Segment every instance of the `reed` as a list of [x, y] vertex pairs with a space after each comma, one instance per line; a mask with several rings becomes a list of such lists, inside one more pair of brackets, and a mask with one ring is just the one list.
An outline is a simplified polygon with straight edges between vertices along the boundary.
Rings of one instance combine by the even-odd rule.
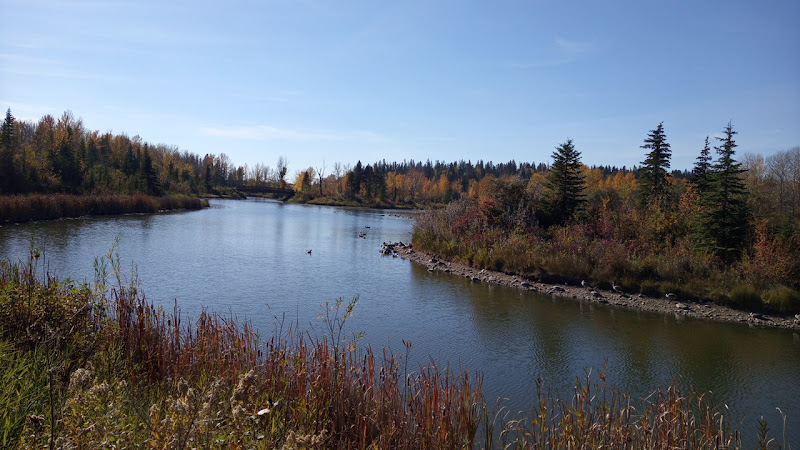
[[[685, 448], [715, 449], [742, 448], [741, 432], [730, 427], [725, 417], [726, 407], [714, 404], [709, 393], [699, 395], [682, 391], [676, 382], [665, 389], [657, 389], [641, 402], [635, 402], [626, 394], [615, 387], [607, 387], [604, 369], [600, 370], [595, 376], [588, 369], [584, 379], [577, 380], [573, 395], [570, 399], [553, 398], [540, 383], [540, 395], [537, 404], [529, 418], [507, 421], [500, 434], [500, 439], [504, 448], [600, 448], [633, 449], [643, 448], [660, 449]], [[765, 434], [762, 438], [763, 443], [779, 446]]]
[[199, 199], [186, 197], [154, 197], [141, 194], [131, 195], [81, 195], [59, 194], [32, 194], [28, 195], [18, 195], [0, 196], [0, 223], [19, 223], [31, 221], [45, 220], [92, 215], [110, 215], [134, 213], [152, 213], [165, 210], [186, 209], [200, 209], [208, 204]]
[[[555, 399], [544, 390], [530, 416], [519, 418], [490, 413], [482, 392], [482, 376], [432, 363], [410, 371], [406, 364], [413, 345], [407, 341], [405, 356], [358, 346], [358, 335], [347, 334], [346, 321], [353, 313], [357, 300], [324, 305], [322, 333], [312, 334], [282, 323], [273, 336], [261, 339], [249, 324], [203, 311], [194, 322], [185, 318], [176, 305], [169, 311], [149, 303], [136, 285], [126, 281], [114, 252], [96, 262], [98, 281], [93, 285], [76, 285], [39, 272], [37, 252], [33, 251], [27, 263], [0, 262], [0, 375], [4, 381], [0, 396], [4, 446], [97, 448], [111, 446], [148, 446], [156, 448], [475, 448], [600, 448], [740, 448], [740, 432], [729, 428], [724, 413], [705, 396], [685, 395], [674, 385], [637, 403], [617, 389], [605, 387], [605, 372], [578, 381], [572, 399]], [[762, 442], [772, 443], [764, 431]]]

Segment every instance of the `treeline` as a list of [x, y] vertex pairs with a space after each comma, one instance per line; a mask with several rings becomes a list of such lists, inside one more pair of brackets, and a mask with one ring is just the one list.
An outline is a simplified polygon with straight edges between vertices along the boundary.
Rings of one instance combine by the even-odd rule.
[[[225, 193], [244, 188], [250, 191], [260, 188], [295, 188], [298, 201], [309, 201], [321, 197], [355, 204], [391, 206], [399, 205], [420, 206], [446, 203], [464, 196], [474, 197], [484, 192], [491, 180], [506, 176], [517, 176], [526, 181], [548, 170], [547, 164], [510, 161], [505, 163], [460, 161], [456, 162], [427, 161], [379, 162], [363, 166], [360, 162], [353, 166], [336, 163], [329, 169], [325, 164], [299, 172], [293, 177], [294, 185], [287, 183], [287, 161], [282, 155], [274, 168], [262, 163], [236, 166], [225, 153], [200, 156], [168, 145], [147, 143], [138, 136], [91, 131], [68, 111], [57, 119], [47, 114], [36, 123], [16, 120], [9, 109], [0, 128], [0, 194], [57, 193], [84, 194], [210, 195]], [[638, 172], [637, 168], [603, 166], [591, 168], [606, 176]], [[678, 179], [686, 178], [689, 172], [673, 171], [672, 176]]]
[[138, 136], [130, 137], [125, 134], [102, 133], [89, 130], [68, 111], [58, 119], [46, 114], [36, 123], [17, 120], [8, 109], [0, 129], [0, 194], [58, 193], [81, 194], [144, 194], [154, 196], [169, 194], [197, 195], [202, 194], [215, 194], [247, 183], [285, 185], [284, 178], [286, 174], [285, 160], [281, 158], [277, 170], [273, 171], [266, 166], [258, 165], [251, 169], [246, 166], [234, 166], [226, 154], [200, 156], [168, 145], [146, 143]]
[[[434, 204], [445, 204], [463, 197], [475, 198], [486, 193], [489, 186], [495, 179], [512, 176], [528, 182], [549, 171], [550, 167], [544, 163], [510, 161], [505, 163], [460, 161], [456, 162], [428, 161], [417, 161], [389, 162], [384, 160], [364, 166], [360, 161], [353, 167], [336, 163], [328, 174], [325, 165], [296, 173], [294, 187], [299, 201], [311, 201], [330, 200], [374, 206], [424, 206]], [[639, 167], [593, 166], [585, 169], [591, 170], [594, 177], [636, 176]], [[675, 179], [684, 180], [692, 175], [689, 171], [673, 170], [669, 175]]]
[[735, 132], [729, 123], [713, 146], [707, 138], [691, 173], [676, 174], [670, 171], [671, 150], [661, 123], [644, 140], [645, 159], [636, 171], [610, 173], [583, 165], [571, 139], [556, 148], [551, 166], [527, 179], [519, 175], [487, 176], [476, 184], [479, 188], [443, 209], [426, 213], [418, 219], [413, 240], [419, 248], [481, 267], [542, 277], [590, 281], [608, 287], [615, 283], [631, 293], [662, 295], [670, 291], [684, 298], [704, 298], [741, 307], [763, 308], [765, 303], [784, 312], [800, 310], [800, 146], [765, 158], [748, 154], [741, 162], [735, 158]]

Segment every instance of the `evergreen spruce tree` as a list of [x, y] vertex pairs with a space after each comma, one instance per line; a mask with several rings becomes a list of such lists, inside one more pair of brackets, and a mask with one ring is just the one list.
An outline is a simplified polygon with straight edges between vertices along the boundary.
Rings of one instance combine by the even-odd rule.
[[211, 180], [212, 179], [211, 172], [211, 166], [206, 164], [203, 178], [205, 189], [206, 192], [210, 192], [212, 191]]
[[706, 135], [704, 147], [697, 159], [692, 172], [692, 177], [691, 181], [696, 188], [698, 194], [701, 198], [708, 192], [711, 174], [711, 163], [712, 159], [710, 152], [709, 137]]
[[585, 186], [584, 177], [580, 170], [580, 153], [575, 148], [570, 138], [565, 143], [561, 144], [552, 155], [553, 161], [547, 180], [546, 185], [549, 190], [549, 203], [551, 216], [555, 222], [561, 224], [573, 216], [583, 199], [583, 191]]
[[747, 204], [747, 192], [740, 175], [746, 171], [734, 158], [736, 144], [733, 137], [737, 132], [733, 131], [730, 121], [724, 131], [724, 137], [718, 138], [720, 145], [715, 147], [718, 157], [717, 161], [711, 166], [711, 171], [707, 173], [708, 191], [701, 199], [701, 209], [696, 237], [700, 246], [712, 251], [727, 262], [731, 262], [741, 257], [746, 240], [750, 216]]
[[62, 188], [68, 192], [79, 193], [83, 178], [83, 174], [81, 170], [79, 158], [72, 146], [73, 130], [68, 125], [66, 137], [61, 141], [60, 145], [57, 149], [57, 154], [56, 163], [54, 168], [61, 181]]
[[360, 160], [359, 160], [353, 170], [349, 174], [347, 186], [346, 185], [348, 198], [353, 199], [361, 194], [361, 186], [363, 181], [364, 171], [363, 167]]
[[16, 126], [16, 120], [8, 108], [5, 119], [0, 128], [0, 194], [7, 194], [17, 191], [17, 175], [14, 165], [14, 155], [18, 150], [18, 138]]
[[373, 189], [374, 191], [376, 200], [380, 201], [385, 199], [387, 194], [386, 175], [383, 169], [381, 169], [377, 164], [374, 168], [375, 177]]
[[362, 180], [364, 188], [364, 196], [366, 201], [371, 201], [375, 195], [375, 186], [376, 178], [374, 170], [372, 166], [368, 164], [364, 169], [362, 177]]
[[152, 160], [148, 148], [145, 147], [141, 160], [139, 174], [143, 181], [145, 190], [148, 195], [161, 195], [161, 187], [158, 181], [156, 172], [152, 164]]
[[669, 184], [667, 177], [667, 170], [670, 166], [670, 162], [671, 152], [669, 143], [667, 143], [662, 121], [655, 130], [651, 130], [644, 144], [641, 148], [650, 150], [639, 171], [639, 179], [640, 193], [644, 202], [649, 205], [654, 203], [664, 206], [667, 198], [667, 191]]

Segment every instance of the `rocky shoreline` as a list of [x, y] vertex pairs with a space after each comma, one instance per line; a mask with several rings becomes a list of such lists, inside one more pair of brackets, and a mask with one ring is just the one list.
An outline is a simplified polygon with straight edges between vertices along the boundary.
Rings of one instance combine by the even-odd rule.
[[729, 322], [747, 323], [752, 326], [764, 326], [800, 330], [800, 316], [784, 316], [765, 313], [754, 313], [738, 310], [708, 302], [696, 302], [674, 298], [658, 298], [641, 295], [599, 290], [591, 287], [577, 286], [566, 284], [549, 284], [516, 275], [483, 269], [476, 269], [461, 263], [441, 260], [434, 255], [413, 249], [411, 244], [399, 243], [384, 243], [381, 249], [381, 254], [401, 257], [426, 266], [430, 272], [439, 271], [465, 277], [475, 282], [493, 283], [559, 297], [591, 302], [693, 318]]

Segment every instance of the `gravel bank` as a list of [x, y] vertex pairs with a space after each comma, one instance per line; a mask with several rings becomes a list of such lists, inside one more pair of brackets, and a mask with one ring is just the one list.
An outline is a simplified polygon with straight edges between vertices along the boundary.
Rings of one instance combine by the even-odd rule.
[[783, 316], [765, 313], [752, 313], [706, 302], [700, 303], [688, 300], [650, 297], [639, 294], [628, 294], [602, 290], [591, 287], [575, 286], [564, 284], [547, 284], [536, 280], [485, 269], [475, 269], [461, 263], [441, 260], [431, 254], [414, 250], [411, 244], [399, 243], [384, 243], [381, 250], [383, 255], [396, 255], [417, 263], [427, 266], [429, 271], [440, 271], [465, 277], [475, 282], [494, 283], [549, 295], [616, 306], [701, 319], [745, 323], [755, 326], [765, 326], [800, 330], [800, 318], [796, 316]]

